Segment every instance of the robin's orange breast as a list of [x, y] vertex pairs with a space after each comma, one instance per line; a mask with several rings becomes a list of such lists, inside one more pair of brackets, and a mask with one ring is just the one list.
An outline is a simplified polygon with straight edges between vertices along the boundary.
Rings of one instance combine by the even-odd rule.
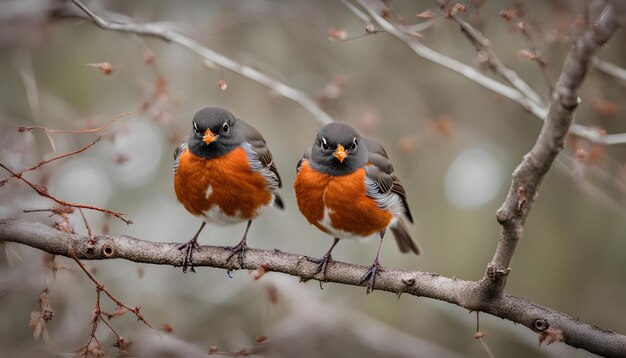
[[174, 187], [178, 199], [189, 212], [197, 216], [204, 216], [218, 209], [233, 222], [252, 219], [260, 213], [259, 209], [270, 204], [273, 195], [267, 190], [265, 180], [262, 175], [253, 171], [243, 148], [238, 148], [225, 155], [217, 158], [208, 159], [197, 156], [187, 150], [180, 155], [178, 167], [174, 180]]
[[294, 187], [299, 208], [308, 221], [329, 235], [334, 235], [340, 238], [353, 237], [365, 237], [381, 231], [387, 227], [393, 218], [391, 213], [380, 209], [372, 199], [366, 196], [365, 178], [366, 172], [362, 168], [351, 174], [342, 176], [332, 176], [318, 172], [310, 167], [306, 160], [300, 168]]

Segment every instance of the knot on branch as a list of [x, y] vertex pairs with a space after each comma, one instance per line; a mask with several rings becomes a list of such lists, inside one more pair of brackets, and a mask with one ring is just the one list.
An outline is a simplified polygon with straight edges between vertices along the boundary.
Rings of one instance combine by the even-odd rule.
[[[110, 241], [105, 242], [103, 245], [98, 245], [98, 241], [96, 239], [95, 242], [89, 241], [80, 256], [80, 249], [78, 249], [79, 253], [78, 254], [79, 258], [81, 256], [87, 259], [93, 259], [102, 258], [109, 259], [114, 257], [116, 253], [116, 248], [114, 243]], [[74, 252], [70, 253], [70, 257], [75, 255], [77, 253]], [[76, 251], [76, 248], [72, 249]]]
[[104, 257], [109, 258], [113, 257], [115, 253], [115, 248], [111, 243], [108, 243], [104, 244], [101, 250], [101, 253]]
[[539, 318], [533, 322], [534, 329], [538, 331], [538, 332], [542, 332], [546, 330], [549, 326], [546, 320]]
[[571, 113], [576, 109], [581, 102], [580, 98], [569, 88], [566, 86], [559, 86], [555, 92], [553, 96], [553, 100], [561, 104], [562, 108]]
[[404, 291], [405, 293], [405, 290], [415, 285], [416, 283], [416, 279], [413, 277], [408, 277], [410, 278], [405, 278], [401, 279], [401, 283], [402, 282], [404, 286], [396, 293], [398, 298], [398, 300]]
[[521, 211], [527, 201], [527, 197], [526, 195], [527, 191], [525, 187], [520, 185], [517, 189], [517, 211]]
[[404, 285], [408, 287], [414, 286], [416, 282], [415, 278], [410, 278], [406, 279], [403, 279], [401, 280]]
[[499, 224], [503, 225], [509, 218], [507, 214], [506, 216], [506, 210], [502, 207], [498, 209], [496, 213], [496, 219]]
[[486, 277], [491, 281], [493, 282], [497, 282], [502, 280], [507, 277], [510, 272], [511, 272], [511, 268], [501, 269], [496, 269], [496, 267], [490, 263], [487, 267], [486, 273]]
[[84, 256], [89, 259], [90, 258], [94, 258], [96, 255], [96, 248], [93, 246], [89, 246], [85, 249]]

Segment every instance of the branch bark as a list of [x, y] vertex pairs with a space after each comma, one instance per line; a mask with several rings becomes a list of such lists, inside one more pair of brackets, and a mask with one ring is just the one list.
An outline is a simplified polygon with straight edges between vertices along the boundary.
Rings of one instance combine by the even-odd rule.
[[[564, 343], [598, 354], [617, 357], [626, 354], [626, 336], [583, 323], [563, 313], [538, 305], [516, 296], [505, 294], [491, 300], [483, 300], [483, 282], [470, 281], [446, 277], [433, 273], [408, 271], [386, 268], [376, 281], [375, 289], [399, 294], [403, 293], [445, 301], [472, 311], [481, 311], [525, 326], [541, 335], [561, 332]], [[57, 255], [88, 260], [121, 259], [147, 264], [181, 266], [183, 257], [177, 247], [178, 243], [157, 243], [124, 236], [96, 235], [91, 241], [88, 236], [66, 233], [40, 223], [31, 223], [14, 219], [0, 219], [0, 242], [16, 242]], [[274, 250], [250, 249], [245, 256], [243, 269], [254, 270], [263, 266], [269, 271], [287, 274], [305, 280], [314, 279], [315, 265], [301, 255]], [[326, 270], [326, 282], [357, 286], [369, 267], [334, 261]], [[225, 260], [231, 254], [225, 247], [213, 246], [202, 246], [194, 256], [194, 264], [196, 268], [203, 266], [225, 269], [240, 268]]]
[[557, 156], [564, 146], [564, 141], [573, 120], [573, 115], [580, 101], [577, 92], [582, 84], [596, 53], [608, 40], [618, 28], [617, 13], [610, 2], [593, 25], [583, 31], [573, 43], [556, 86], [546, 119], [536, 142], [513, 173], [513, 179], [507, 197], [497, 212], [497, 219], [502, 227], [500, 238], [496, 251], [487, 271], [487, 275], [496, 285], [494, 294], [503, 291], [510, 263], [518, 242], [522, 237], [525, 222], [537, 196], [540, 184]]

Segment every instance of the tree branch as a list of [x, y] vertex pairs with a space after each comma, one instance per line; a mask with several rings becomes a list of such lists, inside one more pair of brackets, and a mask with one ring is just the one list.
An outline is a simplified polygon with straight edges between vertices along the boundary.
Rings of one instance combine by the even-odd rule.
[[535, 144], [514, 172], [511, 186], [505, 201], [497, 212], [497, 220], [502, 226], [500, 238], [495, 254], [487, 271], [488, 277], [497, 284], [496, 294], [503, 290], [510, 263], [518, 241], [522, 238], [524, 225], [536, 197], [543, 178], [564, 146], [564, 141], [573, 120], [573, 114], [580, 101], [577, 92], [585, 77], [596, 53], [608, 40], [618, 27], [617, 16], [614, 7], [609, 3], [592, 27], [585, 29], [573, 43], [556, 86], [546, 120]]
[[85, 13], [78, 13], [69, 9], [57, 10], [55, 14], [61, 17], [77, 17], [89, 20], [102, 29], [132, 33], [159, 38], [165, 41], [175, 43], [187, 48], [202, 57], [215, 63], [220, 66], [261, 84], [271, 89], [277, 93], [296, 102], [315, 117], [321, 124], [327, 124], [335, 120], [316, 104], [314, 100], [305, 93], [267, 75], [251, 67], [239, 63], [199, 43], [195, 40], [176, 31], [166, 28], [159, 24], [153, 23], [136, 24], [130, 20], [124, 22], [108, 20], [99, 16], [78, 0], [71, 1]]
[[[475, 48], [478, 53], [486, 55], [488, 65], [497, 73], [505, 79], [516, 89], [527, 98], [531, 101], [540, 106], [542, 105], [542, 99], [516, 72], [508, 68], [500, 61], [491, 48], [490, 42], [482, 33], [460, 17], [455, 12], [448, 10], [450, 18], [455, 21], [462, 31], [463, 35], [465, 35]], [[447, 2], [443, 0], [437, 0], [442, 7], [447, 7]]]
[[[540, 104], [533, 101], [517, 89], [501, 82], [493, 79], [483, 74], [474, 68], [454, 59], [444, 55], [422, 44], [419, 40], [405, 32], [401, 27], [393, 24], [381, 16], [377, 10], [368, 5], [370, 3], [365, 0], [355, 0], [368, 14], [374, 21], [377, 24], [387, 32], [407, 44], [418, 56], [449, 69], [473, 81], [491, 91], [505, 97], [518, 104], [541, 120], [547, 119], [548, 110]], [[626, 144], [626, 135], [622, 134], [605, 134], [597, 130], [597, 129], [574, 123], [570, 129], [571, 132], [592, 142], [605, 145]]]
[[[399, 294], [403, 293], [445, 301], [473, 311], [481, 311], [525, 326], [541, 335], [550, 334], [545, 332], [561, 332], [562, 340], [567, 344], [606, 356], [622, 356], [626, 350], [626, 336], [583, 323], [565, 314], [537, 305], [522, 298], [506, 294], [490, 300], [485, 300], [483, 294], [483, 281], [477, 282], [445, 277], [433, 273], [415, 272], [386, 268], [376, 280], [375, 289]], [[178, 266], [182, 265], [182, 256], [175, 243], [159, 243], [123, 236], [96, 235], [92, 241], [85, 235], [69, 234], [39, 223], [31, 223], [14, 219], [0, 219], [0, 242], [16, 242], [42, 250], [52, 254], [87, 260], [122, 259], [140, 263]], [[274, 250], [250, 249], [245, 256], [243, 269], [254, 270], [264, 266], [267, 270], [291, 275], [305, 280], [314, 279], [315, 265], [301, 255]], [[327, 282], [357, 286], [369, 267], [334, 261], [328, 268], [325, 277]], [[211, 246], [202, 246], [194, 256], [194, 264], [196, 268], [203, 266], [226, 269], [239, 268], [226, 260], [230, 253], [225, 247]]]
[[622, 85], [626, 85], [626, 70], [612, 63], [600, 60], [601, 59], [596, 59], [593, 63], [595, 69], [608, 75], [613, 77], [619, 81]]

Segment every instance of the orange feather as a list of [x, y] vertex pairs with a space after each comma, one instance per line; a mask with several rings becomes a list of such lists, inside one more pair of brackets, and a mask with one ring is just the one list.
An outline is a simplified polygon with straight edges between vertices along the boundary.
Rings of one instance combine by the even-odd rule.
[[365, 179], [366, 171], [362, 168], [351, 174], [340, 176], [333, 176], [321, 173], [311, 168], [306, 160], [301, 167], [294, 185], [298, 205], [301, 212], [309, 222], [324, 232], [329, 233], [319, 222], [323, 219], [325, 207], [330, 208], [330, 218], [331, 224], [334, 229], [365, 237], [381, 231], [387, 227], [393, 218], [392, 214], [379, 208], [373, 200], [366, 196]]
[[[174, 180], [174, 187], [178, 199], [189, 212], [196, 216], [200, 216], [214, 205], [218, 205], [221, 210], [228, 216], [238, 216], [245, 220], [253, 219], [258, 213], [259, 207], [268, 205], [272, 198], [272, 194], [266, 189], [266, 182], [262, 175], [253, 171], [243, 148], [238, 148], [223, 156], [212, 159], [208, 159], [197, 156], [187, 150], [178, 156], [179, 165]], [[211, 185], [210, 195], [207, 196], [207, 187]]]

